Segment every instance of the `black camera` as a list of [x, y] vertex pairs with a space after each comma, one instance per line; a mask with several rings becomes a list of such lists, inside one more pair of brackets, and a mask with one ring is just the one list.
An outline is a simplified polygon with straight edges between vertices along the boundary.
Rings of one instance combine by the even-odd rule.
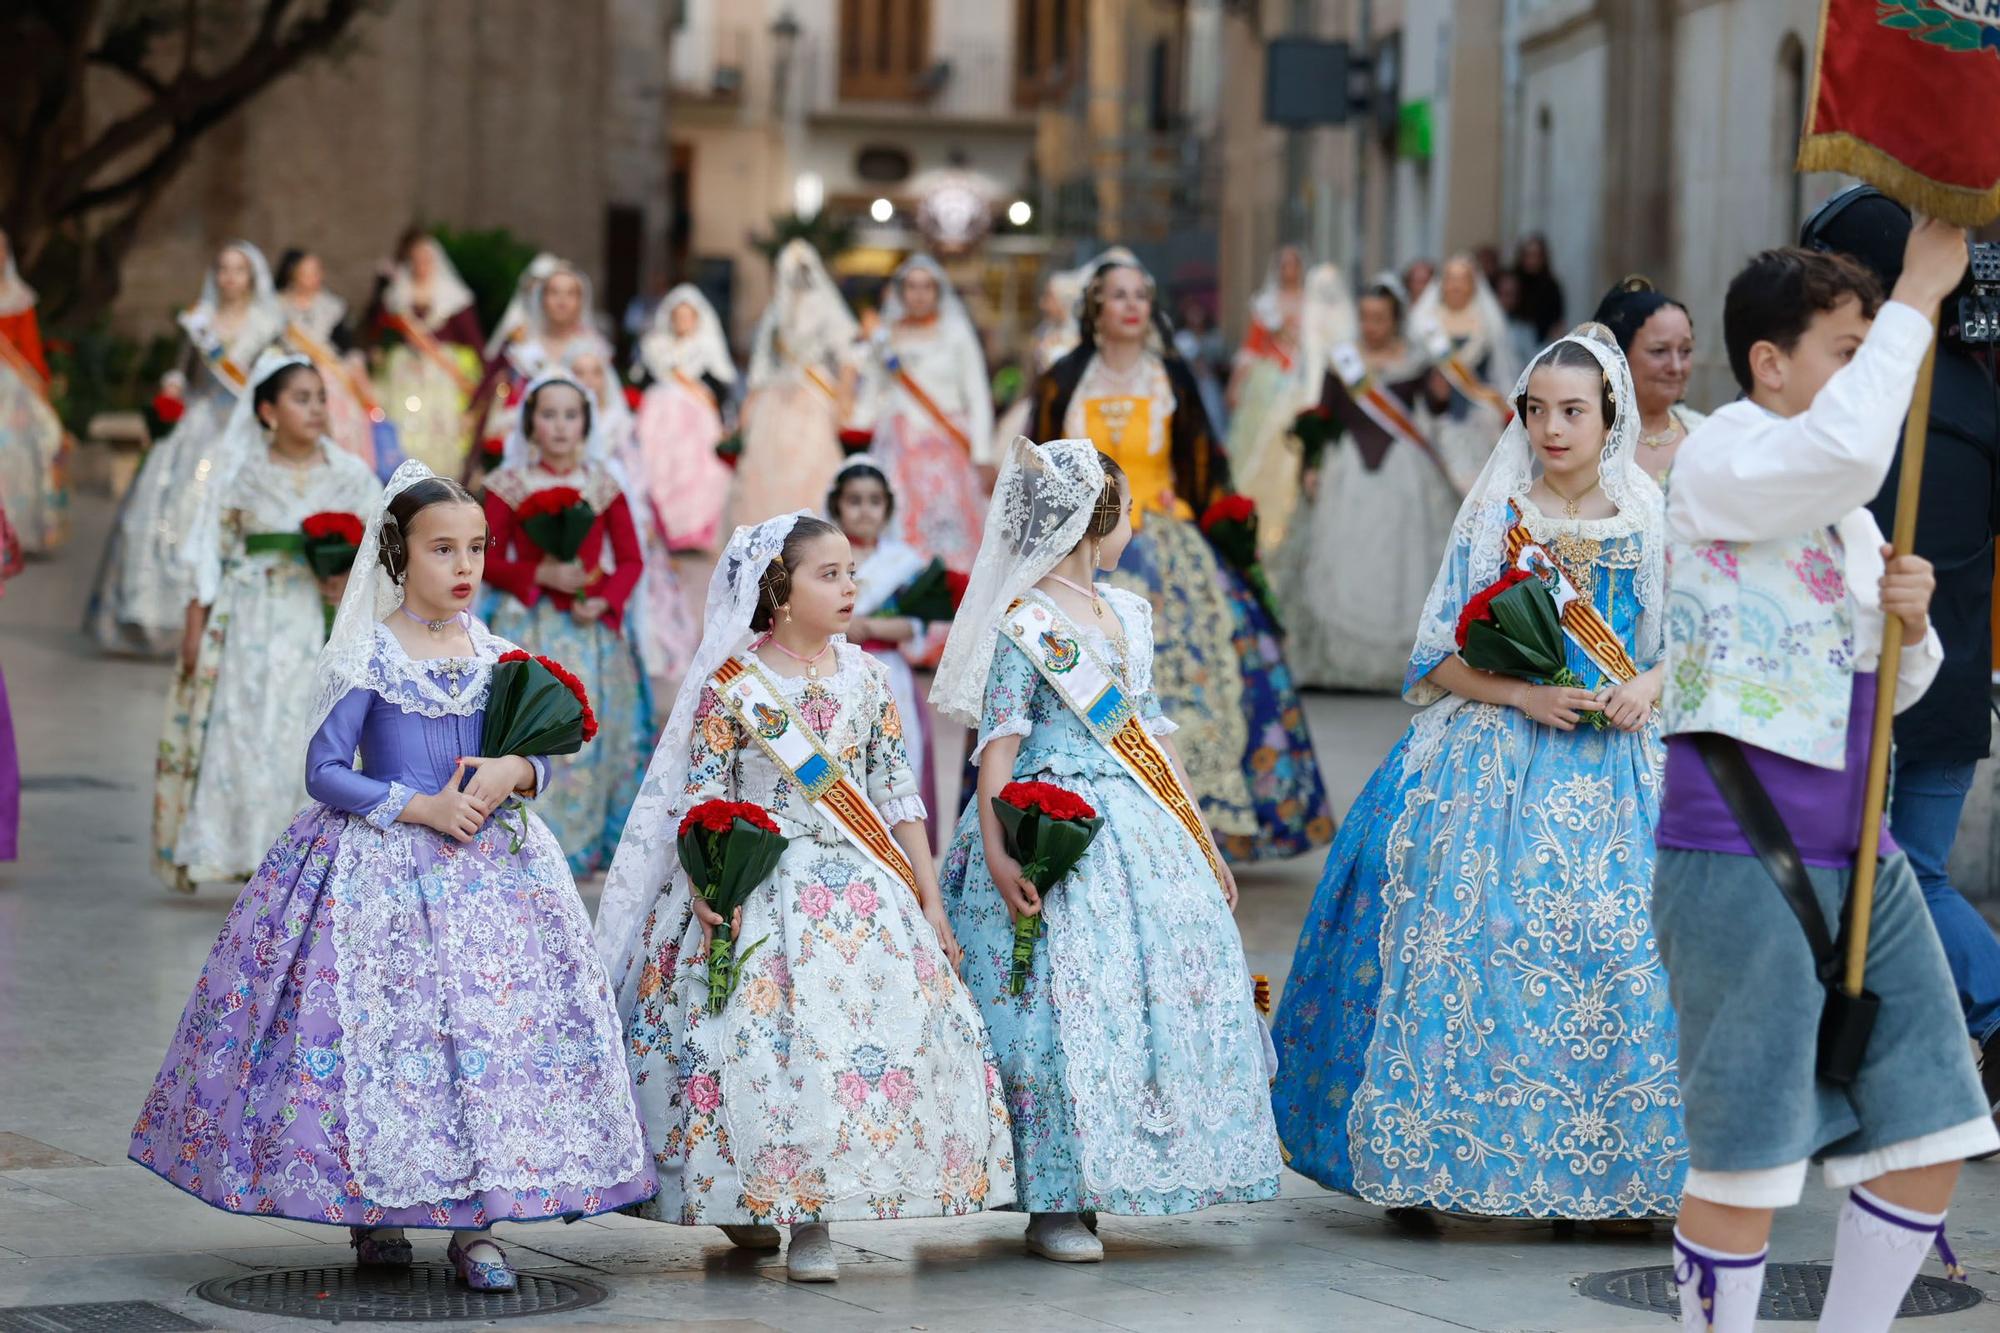
[[2000, 344], [2000, 242], [1976, 242], [1971, 245], [1967, 278], [1962, 287], [1957, 306], [1958, 339], [1965, 344]]

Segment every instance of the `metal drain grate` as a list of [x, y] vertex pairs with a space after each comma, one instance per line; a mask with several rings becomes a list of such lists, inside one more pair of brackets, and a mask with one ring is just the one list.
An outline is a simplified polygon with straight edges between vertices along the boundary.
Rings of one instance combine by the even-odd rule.
[[354, 1267], [321, 1267], [263, 1272], [242, 1277], [214, 1278], [195, 1287], [195, 1296], [234, 1309], [324, 1321], [365, 1320], [388, 1322], [479, 1320], [549, 1314], [589, 1307], [607, 1298], [606, 1289], [579, 1279], [518, 1272], [515, 1292], [476, 1292], [465, 1287], [447, 1265], [419, 1264], [407, 1269], [362, 1269]]
[[[1758, 1319], [1774, 1321], [1810, 1321], [1820, 1317], [1831, 1269], [1828, 1265], [1780, 1263], [1767, 1265]], [[1671, 1266], [1635, 1268], [1592, 1274], [1580, 1281], [1578, 1292], [1589, 1298], [1632, 1309], [1678, 1314], [1680, 1309]], [[1983, 1292], [1967, 1284], [1921, 1274], [1915, 1279], [1898, 1312], [1899, 1319], [1961, 1312], [1983, 1302]]]
[[0, 1308], [0, 1333], [179, 1333], [184, 1330], [202, 1330], [212, 1326], [193, 1321], [152, 1302], [132, 1301]]

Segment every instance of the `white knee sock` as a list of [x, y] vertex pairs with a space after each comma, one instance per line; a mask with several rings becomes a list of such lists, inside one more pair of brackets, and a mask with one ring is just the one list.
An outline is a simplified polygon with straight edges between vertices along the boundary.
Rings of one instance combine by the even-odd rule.
[[1689, 1242], [1677, 1228], [1674, 1233], [1676, 1283], [1679, 1290], [1683, 1333], [1753, 1333], [1769, 1247], [1752, 1254], [1733, 1254]]
[[1833, 1271], [1818, 1329], [1823, 1333], [1879, 1333], [1890, 1328], [1902, 1300], [1930, 1249], [1942, 1236], [1943, 1213], [1931, 1214], [1885, 1201], [1859, 1185], [1852, 1190], [1839, 1220]]

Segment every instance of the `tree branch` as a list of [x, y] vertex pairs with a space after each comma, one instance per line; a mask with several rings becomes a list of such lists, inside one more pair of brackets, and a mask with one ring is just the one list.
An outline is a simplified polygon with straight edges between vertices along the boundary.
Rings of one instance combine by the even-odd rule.
[[141, 64], [121, 54], [98, 48], [86, 57], [87, 61], [122, 74], [157, 99], [168, 95], [168, 87]]

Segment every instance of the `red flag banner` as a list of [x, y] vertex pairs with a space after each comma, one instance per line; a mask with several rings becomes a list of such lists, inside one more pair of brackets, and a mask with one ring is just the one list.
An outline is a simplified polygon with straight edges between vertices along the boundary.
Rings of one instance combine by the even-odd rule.
[[1815, 73], [1797, 164], [1800, 171], [1839, 171], [1859, 177], [1908, 206], [1962, 226], [1982, 226], [2000, 216], [2000, 26], [2000, 0], [1823, 0]]

